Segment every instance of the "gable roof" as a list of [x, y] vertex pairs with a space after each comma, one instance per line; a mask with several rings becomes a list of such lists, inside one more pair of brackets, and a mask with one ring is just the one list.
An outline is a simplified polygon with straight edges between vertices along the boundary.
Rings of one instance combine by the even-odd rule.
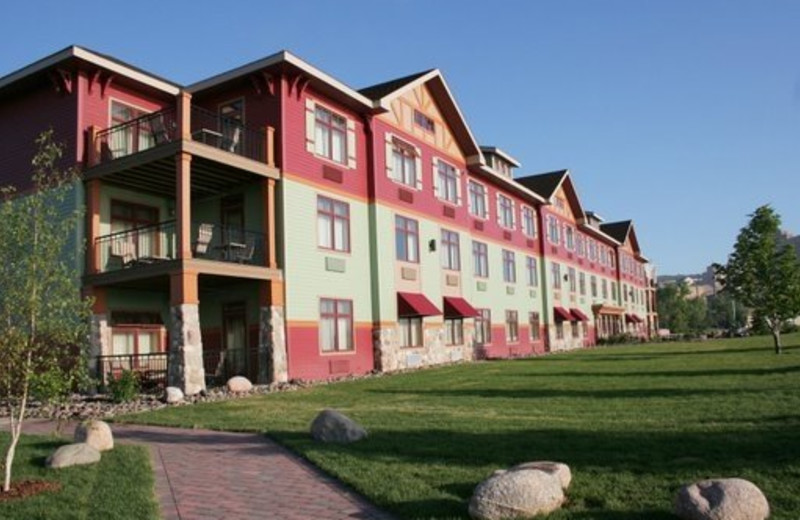
[[57, 65], [74, 60], [83, 61], [115, 73], [171, 95], [177, 95], [180, 91], [180, 85], [157, 76], [112, 57], [76, 45], [72, 45], [0, 78], [0, 90], [25, 79], [47, 70]]
[[568, 169], [563, 169], [550, 172], [522, 177], [518, 177], [514, 180], [544, 198], [548, 200], [553, 196], [568, 174]]
[[621, 221], [609, 223], [604, 223], [600, 225], [601, 232], [602, 231], [616, 240], [621, 244], [625, 242], [632, 227], [632, 220], [624, 220], [626, 221]]
[[379, 100], [384, 97], [401, 88], [421, 77], [433, 72], [436, 69], [431, 69], [384, 82], [360, 89], [359, 92], [365, 96], [373, 100]]

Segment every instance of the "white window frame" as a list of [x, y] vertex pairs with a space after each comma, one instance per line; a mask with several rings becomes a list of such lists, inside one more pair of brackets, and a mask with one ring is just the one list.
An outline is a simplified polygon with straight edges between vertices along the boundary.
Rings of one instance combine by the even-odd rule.
[[[473, 179], [468, 179], [467, 183], [468, 203], [469, 211], [472, 216], [483, 220], [487, 220], [489, 216], [489, 191], [488, 186]], [[483, 189], [483, 195], [482, 200], [483, 212], [478, 212], [479, 208], [474, 207], [471, 187], [472, 185], [479, 186]]]
[[[386, 146], [386, 151], [385, 162], [387, 177], [394, 182], [400, 185], [417, 190], [422, 190], [423, 186], [422, 177], [422, 153], [421, 149], [404, 139], [400, 138], [394, 134], [386, 132], [385, 136]], [[395, 172], [394, 156], [396, 148], [405, 147], [414, 151], [414, 158], [415, 178], [413, 183], [409, 183], [397, 175], [401, 172]]]
[[[355, 121], [338, 110], [313, 98], [308, 97], [305, 101], [306, 115], [306, 150], [319, 159], [344, 168], [353, 169], [357, 168], [357, 146], [355, 130], [356, 128]], [[317, 106], [345, 120], [345, 147], [343, 161], [341, 162], [323, 155], [317, 153], [316, 148], [316, 112]]]
[[[516, 225], [516, 211], [515, 201], [510, 197], [498, 192], [496, 201], [497, 211], [497, 221], [499, 226], [505, 229], [514, 229]], [[502, 203], [503, 199], [509, 202], [509, 206], [505, 209]]]
[[[434, 192], [436, 198], [443, 202], [456, 206], [460, 206], [462, 203], [462, 171], [452, 163], [439, 157], [434, 157], [432, 161], [433, 180]], [[443, 196], [441, 182], [441, 177], [439, 169], [440, 165], [443, 165], [452, 169], [455, 174], [455, 187], [454, 200], [452, 200]]]

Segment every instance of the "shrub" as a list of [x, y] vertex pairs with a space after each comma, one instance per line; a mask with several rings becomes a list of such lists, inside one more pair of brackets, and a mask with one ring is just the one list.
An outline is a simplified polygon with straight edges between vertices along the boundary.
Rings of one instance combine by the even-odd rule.
[[137, 373], [130, 370], [123, 370], [118, 377], [114, 377], [113, 374], [109, 374], [108, 391], [114, 402], [120, 403], [132, 401], [140, 393], [140, 381]]

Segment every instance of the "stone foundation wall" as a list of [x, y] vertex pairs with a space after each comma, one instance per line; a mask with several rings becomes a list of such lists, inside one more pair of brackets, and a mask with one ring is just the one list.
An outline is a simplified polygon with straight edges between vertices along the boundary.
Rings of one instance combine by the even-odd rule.
[[401, 335], [398, 325], [373, 329], [373, 341], [376, 369], [383, 372], [389, 372], [406, 369], [443, 364], [461, 361], [470, 361], [475, 359], [476, 347], [473, 346], [474, 331], [472, 327], [464, 326], [464, 345], [448, 346], [444, 344], [445, 333], [443, 325], [437, 326], [423, 326], [423, 347], [400, 347], [399, 342]]
[[186, 395], [193, 395], [206, 390], [203, 360], [203, 353], [199, 315], [199, 306], [195, 304], [183, 304], [170, 307], [170, 323], [169, 372], [168, 377], [169, 385], [181, 388]]

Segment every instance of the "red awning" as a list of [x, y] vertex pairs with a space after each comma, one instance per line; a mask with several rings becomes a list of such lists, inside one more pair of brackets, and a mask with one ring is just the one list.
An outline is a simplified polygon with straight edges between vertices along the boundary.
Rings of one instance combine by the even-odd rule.
[[642, 323], [642, 319], [640, 318], [635, 314], [627, 314], [625, 315], [626, 321], [626, 323]]
[[589, 318], [579, 309], [575, 308], [571, 308], [570, 311], [572, 315], [573, 315], [575, 320], [580, 321], [588, 322]]
[[631, 315], [635, 323], [642, 323], [643, 321], [638, 315], [634, 314]]
[[398, 316], [404, 317], [409, 316], [427, 316], [440, 315], [441, 311], [423, 294], [413, 293], [398, 292]]
[[555, 321], [573, 321], [573, 316], [570, 311], [562, 307], [554, 306]]
[[458, 297], [444, 297], [444, 315], [447, 317], [455, 317], [470, 318], [478, 316], [478, 313], [475, 308], [470, 305], [465, 299]]

